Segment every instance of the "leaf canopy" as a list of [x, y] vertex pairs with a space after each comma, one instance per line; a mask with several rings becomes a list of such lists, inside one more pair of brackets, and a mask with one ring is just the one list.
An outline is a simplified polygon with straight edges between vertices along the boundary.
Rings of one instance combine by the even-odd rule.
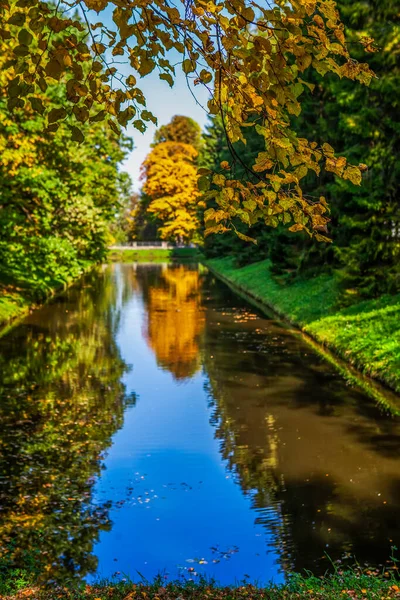
[[[220, 187], [215, 201], [225, 213], [227, 224], [237, 215], [245, 222], [268, 219], [271, 208], [267, 192], [273, 190], [285, 199], [286, 211], [294, 222], [310, 233], [324, 227], [328, 219], [325, 208], [318, 200], [311, 201], [303, 196], [300, 180], [307, 168], [318, 174], [323, 166], [358, 184], [362, 178], [358, 166], [350, 165], [340, 171], [333, 151], [296, 135], [291, 126], [291, 118], [301, 112], [300, 100], [310, 68], [322, 75], [328, 72], [366, 84], [374, 77], [369, 65], [352, 59], [347, 46], [344, 31], [334, 0], [276, 0], [274, 4], [243, 0], [185, 0], [172, 3], [165, 0], [74, 0], [52, 6], [37, 0], [1, 0], [1, 37], [12, 44], [13, 57], [5, 67], [8, 79], [8, 108], [20, 107], [29, 99], [34, 110], [42, 111], [42, 107], [32, 100], [38, 92], [54, 81], [65, 82], [70, 109], [66, 113], [57, 106], [45, 107], [51, 133], [60, 121], [69, 120], [75, 128], [84, 120], [108, 122], [115, 131], [131, 122], [141, 132], [156, 118], [146, 108], [146, 99], [136, 80], [157, 70], [160, 78], [172, 86], [178, 64], [192, 84], [206, 86], [209, 91], [208, 112], [221, 115], [230, 146], [238, 140], [244, 140], [243, 127], [257, 127], [265, 139], [265, 150], [248, 171], [247, 182], [232, 179], [229, 187], [214, 180], [214, 184]], [[102, 15], [104, 9], [112, 11], [113, 29]], [[243, 203], [251, 198], [257, 203], [256, 213]], [[364, 44], [366, 52], [375, 50], [369, 38]], [[131, 68], [128, 76], [119, 66], [122, 61]], [[85, 24], [73, 15], [75, 9], [82, 14]], [[240, 156], [233, 155], [233, 165], [240, 162]], [[72, 129], [74, 140], [80, 136]], [[211, 222], [208, 229], [216, 231]]]

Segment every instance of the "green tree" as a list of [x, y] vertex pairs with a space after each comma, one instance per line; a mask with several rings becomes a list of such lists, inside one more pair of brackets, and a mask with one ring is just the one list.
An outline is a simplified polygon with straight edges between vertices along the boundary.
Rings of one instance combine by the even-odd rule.
[[[337, 270], [340, 276], [344, 302], [352, 302], [363, 297], [376, 296], [386, 292], [394, 293], [400, 289], [400, 206], [398, 198], [400, 181], [400, 164], [398, 158], [400, 146], [400, 127], [398, 90], [400, 83], [400, 29], [397, 4], [391, 0], [358, 2], [340, 0], [338, 4], [348, 39], [354, 43], [362, 36], [374, 35], [379, 51], [370, 55], [368, 61], [376, 76], [368, 89], [361, 90], [333, 77], [315, 78], [316, 90], [304, 99], [303, 110], [295, 126], [300, 134], [313, 137], [321, 142], [329, 131], [334, 145], [352, 161], [362, 160], [369, 166], [360, 188], [334, 174], [324, 173], [318, 178], [312, 177], [305, 181], [304, 191], [312, 196], [327, 195], [331, 209], [330, 229], [334, 242], [332, 246], [318, 246], [308, 241], [292, 240], [300, 269], [306, 270], [320, 266]], [[290, 254], [290, 243], [285, 238], [279, 249], [280, 258]]]
[[186, 116], [175, 115], [169, 123], [160, 127], [156, 132], [154, 138], [153, 147], [160, 143], [167, 142], [176, 142], [191, 145], [198, 151], [200, 151], [202, 139], [201, 136], [201, 129], [198, 123], [194, 120]]
[[[315, 139], [320, 146], [329, 137], [336, 148], [353, 162], [366, 162], [369, 170], [364, 172], [362, 185], [358, 186], [338, 175], [346, 162], [338, 166], [335, 161], [327, 165], [327, 170], [317, 174], [309, 170], [302, 180], [303, 194], [312, 202], [317, 202], [321, 196], [328, 197], [330, 209], [328, 230], [323, 223], [318, 230], [322, 236], [331, 235], [334, 244], [316, 243], [307, 235], [292, 236], [276, 214], [268, 222], [276, 228], [268, 230], [258, 225], [245, 229], [234, 221], [239, 230], [257, 240], [259, 246], [255, 248], [229, 237], [229, 243], [206, 242], [206, 247], [216, 254], [225, 248], [241, 263], [268, 257], [272, 260], [272, 269], [277, 274], [310, 276], [317, 271], [338, 271], [343, 287], [343, 297], [346, 302], [387, 292], [393, 293], [400, 289], [399, 232], [400, 207], [398, 197], [400, 168], [398, 159], [399, 139], [399, 104], [397, 91], [399, 84], [399, 44], [400, 34], [396, 3], [389, 0], [382, 2], [353, 2], [349, 0], [341, 0], [338, 4], [346, 30], [346, 36], [357, 47], [356, 42], [362, 37], [375, 36], [379, 51], [369, 55], [369, 63], [377, 75], [368, 89], [355, 87], [346, 80], [328, 74], [323, 77], [317, 73], [310, 73], [308, 78], [312, 89], [304, 92], [301, 114], [292, 118], [292, 126], [300, 137]], [[231, 161], [232, 175], [226, 173], [226, 177], [245, 178], [245, 170], [260, 150], [260, 142], [252, 128], [244, 128], [244, 134], [247, 144], [234, 146], [235, 161]], [[222, 139], [222, 147], [211, 161], [213, 170], [229, 157], [229, 147]], [[205, 146], [210, 148], [219, 143], [220, 134], [214, 132], [211, 136], [207, 132]], [[355, 56], [361, 59], [361, 55], [355, 49]], [[217, 208], [211, 199], [210, 206]]]
[[[118, 173], [118, 165], [131, 145], [127, 138], [119, 138], [110, 130], [105, 130], [101, 123], [86, 123], [82, 126], [85, 136], [79, 145], [72, 141], [70, 129], [63, 122], [53, 134], [45, 134], [46, 118], [27, 103], [10, 111], [6, 101], [7, 77], [4, 73], [0, 77], [0, 277], [2, 285], [12, 285], [40, 297], [50, 288], [60, 285], [80, 274], [87, 265], [103, 258], [110, 238], [108, 225], [116, 216], [127, 184], [126, 175]], [[65, 87], [61, 81], [48, 87], [46, 91], [35, 97], [36, 105], [45, 107], [56, 99], [59, 105], [66, 104]], [[7, 44], [0, 41], [1, 55], [0, 62], [3, 66], [12, 54]]]
[[336, 127], [336, 144], [346, 150], [349, 160], [355, 160], [362, 156], [369, 168], [363, 179], [363, 185], [359, 188], [337, 178], [328, 187], [331, 198], [338, 200], [332, 206], [337, 220], [336, 235], [336, 248], [344, 290], [352, 300], [354, 292], [359, 296], [376, 296], [386, 292], [400, 291], [400, 204], [399, 199], [400, 177], [400, 107], [398, 91], [400, 87], [400, 26], [397, 2], [391, 0], [360, 2], [340, 0], [339, 6], [350, 39], [355, 41], [362, 35], [374, 35], [379, 52], [371, 56], [369, 62], [378, 77], [372, 81], [371, 87], [361, 94], [359, 89], [350, 90], [346, 83], [331, 81], [327, 91], [330, 97], [324, 109], [328, 123], [333, 126], [333, 99], [339, 102], [340, 112]]

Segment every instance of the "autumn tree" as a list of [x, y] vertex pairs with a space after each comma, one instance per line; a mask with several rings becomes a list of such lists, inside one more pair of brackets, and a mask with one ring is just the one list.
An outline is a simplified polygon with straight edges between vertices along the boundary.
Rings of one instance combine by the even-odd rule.
[[[322, 75], [328, 72], [368, 84], [373, 75], [368, 65], [350, 55], [339, 15], [334, 0], [278, 0], [272, 5], [246, 0], [186, 0], [177, 6], [164, 0], [138, 0], [121, 4], [120, 0], [75, 0], [48, 5], [38, 0], [1, 0], [1, 37], [11, 43], [13, 55], [4, 67], [8, 81], [8, 106], [10, 110], [28, 105], [46, 119], [46, 135], [53, 134], [63, 122], [76, 140], [83, 140], [86, 122], [104, 121], [115, 133], [130, 122], [141, 131], [156, 118], [146, 107], [146, 99], [136, 80], [157, 70], [160, 78], [173, 86], [177, 63], [188, 78], [189, 84], [206, 86], [209, 92], [208, 111], [221, 116], [230, 147], [237, 140], [243, 139], [243, 126], [255, 128], [264, 139], [264, 147], [248, 170], [245, 182], [232, 177], [227, 185], [223, 169], [234, 171], [241, 158], [233, 153], [233, 159], [211, 178], [215, 187], [208, 192], [210, 175], [205, 169], [199, 183], [200, 189], [213, 197], [218, 207], [206, 213], [207, 233], [226, 231], [235, 216], [249, 226], [257, 222], [269, 222], [271, 215], [287, 223], [292, 231], [304, 230], [322, 240], [321, 232], [328, 220], [325, 198], [310, 198], [303, 195], [301, 181], [310, 170], [319, 173], [322, 166], [357, 185], [361, 182], [361, 171], [366, 168], [347, 163], [346, 158], [337, 156], [330, 145], [299, 137], [291, 126], [291, 116], [301, 112], [300, 98], [306, 86], [312, 86], [309, 75], [312, 68]], [[56, 97], [47, 105], [40, 102], [41, 94], [56, 80], [66, 88], [67, 106]], [[356, 40], [368, 51], [373, 50], [370, 37], [361, 36]], [[101, 13], [105, 9], [112, 13], [113, 25], [108, 24]], [[85, 26], [74, 15], [74, 9], [79, 9], [85, 20]], [[131, 71], [120, 70], [121, 62], [129, 63]]]
[[186, 116], [175, 115], [169, 123], [160, 127], [156, 132], [154, 138], [153, 146], [163, 142], [175, 142], [192, 145], [198, 152], [202, 146], [201, 129], [198, 123], [194, 120]]
[[142, 176], [145, 180], [143, 187], [143, 192], [149, 201], [147, 211], [157, 216], [160, 226], [158, 231], [161, 238], [172, 242], [187, 243], [195, 239], [199, 226], [197, 215], [197, 204], [199, 197], [197, 186], [197, 170], [195, 162], [198, 155], [197, 150], [191, 145], [178, 142], [165, 141], [154, 147], [142, 165]]

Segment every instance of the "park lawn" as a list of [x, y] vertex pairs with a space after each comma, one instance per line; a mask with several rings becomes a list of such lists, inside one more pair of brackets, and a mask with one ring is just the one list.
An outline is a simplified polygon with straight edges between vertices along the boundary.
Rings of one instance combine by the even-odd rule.
[[266, 260], [239, 268], [235, 266], [233, 258], [211, 259], [205, 264], [232, 284], [272, 309], [364, 373], [377, 379], [386, 384], [396, 391], [400, 393], [400, 294], [393, 296], [384, 296], [377, 299], [367, 300], [345, 308], [338, 308], [339, 291], [337, 281], [334, 275], [323, 274], [310, 279], [298, 280], [291, 283], [280, 281], [272, 276], [270, 270], [270, 263]]
[[177, 261], [198, 261], [203, 257], [197, 248], [165, 248], [155, 249], [141, 248], [135, 249], [127, 248], [122, 250], [110, 249], [108, 256], [108, 261], [111, 262], [167, 262], [176, 260]]

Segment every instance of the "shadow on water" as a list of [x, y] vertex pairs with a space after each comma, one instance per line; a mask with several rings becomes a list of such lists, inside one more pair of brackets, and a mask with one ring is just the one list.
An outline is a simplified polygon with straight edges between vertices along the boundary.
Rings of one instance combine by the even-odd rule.
[[252, 506], [260, 514], [257, 518], [269, 531], [272, 525], [270, 507], [274, 506], [283, 517], [274, 542], [281, 548], [283, 565], [293, 570], [310, 569], [321, 573], [330, 566], [327, 555], [334, 560], [341, 560], [344, 553], [350, 553], [361, 562], [381, 564], [391, 555], [391, 549], [400, 539], [400, 497], [399, 493], [400, 437], [399, 420], [383, 413], [360, 389], [348, 386], [332, 368], [278, 323], [261, 317], [253, 308], [241, 305], [217, 283], [213, 294], [206, 298], [205, 368], [209, 377], [208, 390], [213, 414], [212, 421], [215, 426], [221, 449], [243, 490], [252, 497]]
[[[306, 568], [322, 574], [329, 566], [328, 554], [334, 562], [347, 553], [372, 564], [384, 563], [400, 539], [400, 421], [385, 414], [359, 388], [349, 386], [331, 366], [279, 323], [262, 316], [196, 264], [125, 265], [108, 267], [86, 277], [81, 284], [36, 312], [0, 340], [0, 547], [7, 569], [33, 559], [38, 577], [49, 581], [81, 580], [94, 573], [111, 573], [124, 559], [133, 576], [148, 553], [151, 558], [146, 577], [182, 562], [184, 575], [195, 570], [186, 563], [190, 556], [198, 572], [220, 576], [225, 583], [261, 572], [266, 581], [284, 572]], [[197, 559], [209, 548], [214, 529], [222, 548], [240, 536], [242, 546], [200, 566]]]

